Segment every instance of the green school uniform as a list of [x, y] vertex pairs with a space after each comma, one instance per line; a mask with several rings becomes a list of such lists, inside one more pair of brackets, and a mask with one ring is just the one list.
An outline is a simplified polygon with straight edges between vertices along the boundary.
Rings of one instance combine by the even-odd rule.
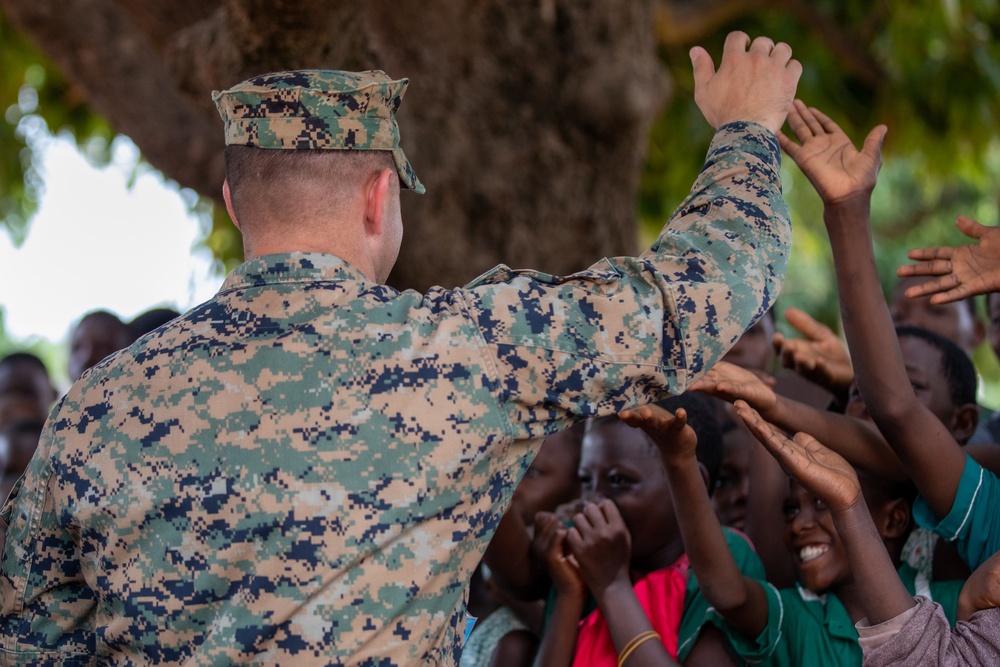
[[965, 466], [951, 511], [945, 518], [936, 517], [922, 496], [918, 496], [913, 509], [914, 519], [919, 525], [936, 533], [949, 542], [955, 542], [960, 555], [973, 571], [1000, 549], [1000, 479], [967, 456]]
[[[752, 664], [778, 667], [812, 665], [856, 667], [862, 664], [863, 655], [858, 642], [858, 633], [844, 605], [833, 592], [821, 596], [801, 587], [779, 589], [761, 580], [767, 594], [769, 608], [767, 626], [756, 639], [749, 639], [738, 633], [723, 621], [720, 626], [735, 652], [740, 658]], [[950, 623], [954, 626], [958, 595], [964, 582], [930, 582], [930, 593], [943, 607]], [[915, 569], [905, 565], [898, 571], [911, 595], [915, 592]]]

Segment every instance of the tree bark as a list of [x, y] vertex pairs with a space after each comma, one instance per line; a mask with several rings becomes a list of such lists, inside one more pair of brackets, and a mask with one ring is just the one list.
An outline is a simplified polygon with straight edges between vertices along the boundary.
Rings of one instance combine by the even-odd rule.
[[377, 0], [178, 0], [0, 0], [11, 21], [36, 41], [70, 79], [80, 84], [94, 108], [137, 144], [148, 161], [183, 186], [218, 200], [222, 178], [222, 127], [210, 98], [210, 90], [226, 88], [252, 74], [292, 68], [381, 69], [412, 81], [399, 116], [403, 147], [429, 192], [424, 197], [403, 193], [406, 241], [390, 283], [403, 288], [461, 284], [499, 262], [557, 273], [579, 270], [603, 256], [636, 251], [635, 195], [650, 124], [668, 95], [669, 83], [657, 60], [654, 25], [656, 0], [425, 0], [417, 4]]

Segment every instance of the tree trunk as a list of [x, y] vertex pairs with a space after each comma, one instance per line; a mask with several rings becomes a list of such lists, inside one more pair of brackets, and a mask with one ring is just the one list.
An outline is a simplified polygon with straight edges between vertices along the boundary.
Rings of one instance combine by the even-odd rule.
[[390, 282], [398, 287], [459, 286], [498, 262], [560, 274], [581, 269], [603, 256], [636, 251], [635, 195], [650, 124], [668, 94], [668, 81], [656, 58], [654, 0], [425, 0], [419, 3], [384, 0], [191, 0], [0, 0], [8, 16], [46, 52], [118, 131], [132, 138], [152, 164], [185, 187], [218, 200], [222, 179], [222, 127], [209, 96], [212, 89], [224, 89], [249, 76], [269, 71], [300, 68], [383, 69], [393, 77], [410, 77], [411, 84], [399, 116], [402, 145], [429, 193], [402, 195], [406, 241]]

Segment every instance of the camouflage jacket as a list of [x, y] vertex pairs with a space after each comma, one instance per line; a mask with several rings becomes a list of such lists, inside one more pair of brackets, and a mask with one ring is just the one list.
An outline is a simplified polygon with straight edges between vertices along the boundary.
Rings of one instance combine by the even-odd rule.
[[541, 438], [585, 416], [604, 414], [679, 392], [718, 359], [776, 298], [789, 252], [790, 226], [779, 183], [779, 149], [774, 136], [759, 126], [734, 123], [719, 130], [695, 187], [650, 250], [638, 258], [608, 258], [568, 278], [498, 267], [462, 289], [400, 292], [374, 282], [335, 256], [303, 253], [252, 258], [229, 275], [216, 297], [101, 363], [81, 379], [52, 411], [36, 455], [3, 512], [9, 523], [0, 579], [0, 661], [19, 664], [96, 664], [455, 665], [460, 651], [466, 585]]

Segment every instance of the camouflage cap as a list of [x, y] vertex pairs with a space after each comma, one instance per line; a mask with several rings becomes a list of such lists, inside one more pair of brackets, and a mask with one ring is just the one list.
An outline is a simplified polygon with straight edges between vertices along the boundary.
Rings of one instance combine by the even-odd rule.
[[213, 91], [212, 96], [224, 122], [226, 145], [242, 145], [271, 149], [385, 150], [392, 152], [397, 172], [404, 187], [421, 193], [425, 191], [399, 145], [399, 133], [395, 115], [408, 84], [408, 79], [393, 80], [380, 70], [353, 72], [326, 70], [301, 70], [270, 73], [251, 78], [225, 91]]

